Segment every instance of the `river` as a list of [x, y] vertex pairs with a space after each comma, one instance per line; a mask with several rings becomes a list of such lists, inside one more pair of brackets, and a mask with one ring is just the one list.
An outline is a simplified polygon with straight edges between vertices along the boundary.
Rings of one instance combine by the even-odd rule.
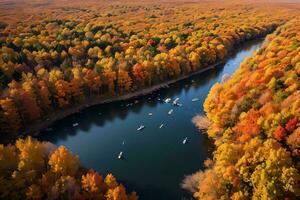
[[[93, 106], [57, 122], [50, 128], [54, 130], [41, 132], [37, 139], [45, 141], [49, 141], [57, 145], [64, 145], [75, 154], [79, 154], [82, 166], [96, 170], [103, 174], [112, 173], [130, 190], [136, 190], [141, 200], [191, 199], [191, 195], [179, 187], [184, 176], [203, 168], [203, 161], [210, 156], [213, 149], [212, 144], [205, 134], [201, 134], [191, 122], [192, 117], [198, 113], [204, 115], [203, 103], [210, 89], [214, 83], [221, 81], [223, 74], [232, 74], [243, 60], [262, 45], [263, 40], [255, 40], [244, 44], [221, 66], [185, 80], [180, 81], [167, 88], [146, 96], [125, 101]], [[165, 103], [157, 99], [179, 98], [180, 107], [175, 107], [170, 103]], [[119, 151], [123, 151], [123, 159], [118, 159]], [[146, 126], [142, 131], [136, 131], [140, 125]], [[183, 145], [183, 140], [187, 137], [187, 142]], [[172, 113], [168, 115], [169, 109], [173, 109]], [[72, 127], [75, 122], [79, 126]], [[162, 128], [158, 128], [161, 124], [165, 124]], [[198, 101], [191, 100], [198, 97]]]

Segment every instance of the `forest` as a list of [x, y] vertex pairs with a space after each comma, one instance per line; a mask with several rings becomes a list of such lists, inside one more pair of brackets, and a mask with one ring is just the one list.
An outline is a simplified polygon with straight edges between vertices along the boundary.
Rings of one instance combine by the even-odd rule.
[[207, 161], [207, 169], [197, 175], [198, 189], [193, 195], [198, 199], [231, 199], [235, 200], [248, 199], [298, 199], [300, 195], [300, 112], [300, 79], [300, 20], [297, 18], [280, 27], [272, 34], [266, 38], [266, 44], [250, 58], [245, 60], [231, 78], [223, 83], [214, 84], [204, 104], [204, 108], [210, 123], [207, 133], [214, 141], [216, 148], [213, 155], [213, 160]]
[[80, 200], [87, 199], [125, 200], [136, 200], [138, 197], [135, 192], [127, 194], [123, 185], [118, 183], [116, 179], [112, 174], [108, 174], [104, 177], [94, 170], [88, 170], [80, 166], [80, 161], [78, 156], [74, 155], [63, 146], [57, 147], [48, 142], [40, 142], [28, 136], [26, 139], [18, 139], [14, 145], [0, 145], [0, 199], [76, 199]]
[[106, 175], [80, 165], [79, 157], [63, 146], [56, 146], [48, 142], [41, 142], [29, 136], [46, 129], [49, 122], [79, 111], [91, 102], [100, 103], [104, 101], [150, 88], [223, 62], [233, 53], [239, 45], [252, 40], [266, 37], [263, 46], [250, 57], [246, 59], [232, 76], [221, 83], [214, 84], [203, 105], [207, 118], [204, 118], [209, 127], [205, 133], [214, 143], [215, 147], [212, 158], [205, 161], [206, 170], [197, 173], [196, 189], [192, 191], [194, 198], [204, 200], [230, 199], [234, 200], [255, 199], [271, 200], [276, 199], [292, 200], [300, 198], [300, 28], [299, 7], [279, 3], [269, 4], [265, 2], [247, 1], [231, 1], [220, 3], [213, 1], [169, 2], [165, 1], [99, 2], [88, 0], [83, 3], [77, 0], [72, 3], [65, 0], [49, 2], [41, 0], [24, 2], [24, 9], [15, 1], [0, 1], [0, 73], [0, 138], [11, 138], [10, 143], [0, 142], [0, 199], [84, 199], [137, 200], [139, 195], [135, 192], [129, 193], [121, 183], [111, 174]]
[[[113, 6], [110, 13], [99, 15], [97, 11], [80, 11], [89, 14], [82, 19], [72, 19], [77, 16], [70, 15], [59, 17], [54, 13], [46, 13], [44, 17], [31, 16], [29, 23], [19, 22], [6, 28], [1, 31], [0, 50], [0, 113], [0, 132], [8, 134], [16, 134], [28, 130], [35, 125], [56, 117], [60, 111], [66, 110], [96, 99], [100, 101], [142, 89], [198, 70], [225, 59], [228, 54], [233, 51], [235, 45], [245, 41], [264, 36], [295, 15], [290, 10], [274, 7], [276, 14], [262, 7], [241, 6], [237, 5], [226, 9], [226, 4], [222, 7], [211, 5], [212, 9], [203, 9], [202, 5], [197, 4], [192, 6], [159, 7], [155, 5], [151, 6]], [[135, 18], [124, 22], [120, 16], [133, 14], [137, 12], [142, 16], [147, 15], [144, 23]], [[112, 18], [110, 23], [103, 22]], [[160, 24], [154, 24], [157, 20]]]

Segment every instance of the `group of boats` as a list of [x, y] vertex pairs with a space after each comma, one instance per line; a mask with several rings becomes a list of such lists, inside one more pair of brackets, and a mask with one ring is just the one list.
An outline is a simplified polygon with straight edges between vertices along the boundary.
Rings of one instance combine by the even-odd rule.
[[[181, 102], [180, 104], [179, 102], [179, 98], [175, 98], [172, 103], [173, 106], [182, 106]], [[145, 129], [145, 125], [140, 125], [137, 129], [137, 131], [143, 131], [141, 130]], [[163, 102], [167, 103], [171, 103], [172, 99], [171, 98], [167, 98], [164, 100], [162, 100]], [[119, 156], [118, 154], [118, 159], [122, 159], [123, 157], [123, 151], [120, 151]], [[137, 101], [136, 99], [134, 103], [127, 104], [126, 107], [133, 106], [131, 105], [136, 104], [138, 103], [138, 99]], [[186, 144], [188, 139], [188, 137], [185, 137], [182, 142], [184, 144]], [[174, 110], [172, 109], [171, 108], [168, 112], [168, 115], [170, 115], [172, 114]], [[79, 126], [79, 123], [75, 122], [77, 123], [73, 123], [72, 126], [75, 127]], [[196, 98], [194, 98], [193, 97], [192, 102], [198, 101], [200, 99]], [[160, 123], [159, 129], [163, 128], [164, 126], [163, 122], [161, 125]], [[51, 131], [53, 130], [52, 128], [48, 128], [47, 131]], [[151, 116], [154, 114], [150, 112], [148, 115]], [[123, 141], [122, 144], [123, 146], [125, 143], [125, 141]], [[99, 113], [97, 114], [102, 115], [102, 113]], [[161, 100], [160, 97], [158, 100]]]
[[[177, 98], [173, 100], [172, 105], [175, 106], [181, 106], [183, 105], [179, 103], [179, 98]], [[145, 129], [145, 125], [140, 125], [137, 129], [137, 131], [143, 131], [141, 130]], [[166, 98], [166, 99], [162, 101], [166, 103], [171, 103], [172, 99], [170, 98]], [[119, 156], [118, 154], [118, 159], [122, 159], [123, 157], [123, 151], [120, 151]], [[185, 137], [182, 142], [182, 144], [186, 144], [188, 140], [188, 137]], [[171, 108], [168, 112], [169, 116], [170, 115], [172, 114], [174, 110], [172, 109]], [[193, 98], [192, 101], [194, 102], [200, 100], [197, 98]], [[159, 129], [163, 128], [164, 124], [162, 123], [159, 127]], [[151, 116], [154, 114], [150, 112], [150, 113], [147, 114], [150, 116]], [[124, 145], [124, 141], [123, 140], [122, 145]]]
[[[179, 98], [176, 98], [172, 101], [172, 99], [170, 98], [166, 98], [166, 99], [162, 101], [166, 103], [171, 103], [171, 100], [173, 106], [182, 106], [181, 102], [180, 104], [179, 102]], [[137, 129], [137, 131], [143, 131], [141, 130], [145, 129], [145, 125], [140, 125]], [[119, 155], [118, 153], [118, 159], [122, 159], [123, 157], [123, 151], [120, 151]], [[185, 137], [182, 142], [184, 144], [186, 144], [188, 139], [188, 137]], [[171, 108], [168, 112], [168, 115], [170, 115], [172, 114], [174, 110], [172, 109]], [[73, 127], [76, 127], [80, 124], [78, 123], [72, 123]], [[193, 97], [192, 102], [198, 101], [200, 99], [196, 98], [194, 98]], [[163, 128], [164, 124], [162, 123], [159, 127], [159, 129]], [[132, 106], [133, 104], [133, 103], [131, 104], [127, 104], [126, 107]], [[148, 115], [151, 116], [154, 114], [150, 112]], [[122, 144], [123, 146], [125, 143], [125, 141], [123, 141]], [[137, 99], [134, 103], [138, 103]], [[101, 113], [98, 114], [101, 115]], [[159, 100], [161, 100], [160, 98]]]
[[[179, 107], [183, 105], [180, 103], [179, 102], [179, 98], [175, 98], [177, 99], [173, 100], [172, 105], [175, 106], [179, 106]], [[171, 98], [167, 98], [163, 101], [166, 103], [170, 103], [171, 102]]]

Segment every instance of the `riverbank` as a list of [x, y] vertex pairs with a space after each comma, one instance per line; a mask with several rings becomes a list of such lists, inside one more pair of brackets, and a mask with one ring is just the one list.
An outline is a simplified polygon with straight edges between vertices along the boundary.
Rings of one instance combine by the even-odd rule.
[[39, 134], [39, 132], [47, 128], [53, 124], [55, 122], [64, 118], [68, 116], [79, 112], [84, 109], [92, 106], [97, 105], [127, 100], [138, 97], [147, 95], [159, 90], [167, 87], [171, 84], [175, 83], [181, 80], [186, 79], [204, 72], [215, 68], [220, 65], [225, 63], [227, 59], [227, 58], [223, 60], [204, 68], [200, 70], [187, 75], [182, 76], [178, 78], [167, 81], [163, 83], [152, 86], [132, 93], [126, 94], [119, 96], [112, 97], [108, 99], [103, 99], [103, 97], [97, 98], [91, 98], [86, 100], [85, 103], [76, 106], [72, 108], [66, 109], [68, 110], [55, 111], [52, 115], [48, 116], [47, 120], [34, 125], [29, 127], [29, 128], [22, 132], [23, 137], [24, 136], [29, 135], [35, 135]]
[[238, 49], [242, 45], [248, 42], [256, 40], [261, 40], [264, 38], [258, 38], [256, 39], [250, 40], [240, 43], [234, 47], [231, 53], [223, 60], [208, 66], [200, 70], [180, 77], [175, 79], [169, 80], [164, 82], [132, 93], [126, 94], [120, 96], [108, 97], [93, 97], [85, 100], [85, 103], [73, 107], [66, 110], [57, 110], [53, 112], [53, 114], [46, 116], [48, 117], [44, 121], [40, 121], [36, 124], [31, 125], [19, 134], [14, 136], [8, 136], [8, 138], [1, 138], [5, 141], [10, 142], [19, 137], [24, 137], [28, 135], [38, 135], [41, 131], [46, 129], [52, 125], [53, 123], [66, 117], [73, 114], [77, 113], [86, 108], [96, 105], [104, 104], [121, 101], [147, 95], [154, 92], [167, 87], [171, 84], [175, 83], [181, 80], [189, 78], [215, 68], [220, 65], [225, 63]]

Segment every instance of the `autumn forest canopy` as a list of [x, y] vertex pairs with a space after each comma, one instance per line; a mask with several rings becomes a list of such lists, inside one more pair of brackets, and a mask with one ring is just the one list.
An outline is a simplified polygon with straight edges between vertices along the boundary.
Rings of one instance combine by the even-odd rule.
[[207, 169], [199, 174], [193, 194], [196, 199], [231, 199], [235, 200], [250, 199], [296, 199], [300, 197], [300, 81], [300, 24], [299, 5], [295, 3], [243, 1], [231, 1], [220, 3], [212, 1], [170, 2], [142, 1], [133, 2], [119, 1], [115, 2], [90, 0], [83, 2], [60, 1], [27, 1], [22, 7], [18, 1], [0, 1], [0, 137], [18, 139], [10, 145], [0, 145], [0, 199], [86, 199], [133, 200], [138, 198], [135, 192], [129, 194], [123, 185], [117, 182], [112, 174], [103, 175], [93, 170], [89, 170], [80, 165], [78, 156], [74, 155], [63, 146], [55, 147], [49, 143], [36, 141], [30, 137], [21, 139], [16, 138], [38, 131], [44, 125], [91, 102], [97, 103], [152, 87], [193, 73], [219, 63], [223, 63], [235, 50], [241, 44], [251, 40], [266, 37], [264, 45], [253, 55], [245, 60], [229, 80], [214, 84], [204, 104], [209, 126], [206, 134], [215, 142], [215, 149], [212, 160], [207, 161]]
[[267, 36], [265, 45], [250, 58], [246, 59], [230, 79], [224, 83], [214, 85], [209, 94], [204, 104], [204, 108], [211, 123], [207, 133], [215, 141], [216, 149], [213, 157], [213, 161], [205, 172], [201, 174], [198, 191], [193, 195], [197, 198], [202, 199], [298, 199], [300, 195], [300, 110], [299, 76], [300, 72], [300, 23], [299, 19], [295, 19], [278, 28], [273, 34]]
[[[94, 99], [106, 99], [128, 93], [166, 81], [198, 70], [208, 65], [221, 61], [232, 51], [234, 46], [246, 40], [261, 37], [273, 31], [277, 27], [293, 17], [289, 10], [274, 7], [277, 14], [273, 14], [274, 10], [267, 10], [262, 7], [256, 7], [245, 5], [226, 6], [208, 5], [210, 9], [205, 8], [200, 4], [171, 6], [167, 5], [145, 5], [112, 5], [108, 7], [109, 11], [78, 9], [65, 8], [65, 11], [58, 10], [30, 16], [28, 22], [21, 21], [6, 27], [1, 34], [0, 66], [1, 106], [0, 114], [1, 132], [11, 134], [20, 132], [47, 119], [56, 111], [66, 110]], [[127, 20], [127, 16], [132, 17]]]

